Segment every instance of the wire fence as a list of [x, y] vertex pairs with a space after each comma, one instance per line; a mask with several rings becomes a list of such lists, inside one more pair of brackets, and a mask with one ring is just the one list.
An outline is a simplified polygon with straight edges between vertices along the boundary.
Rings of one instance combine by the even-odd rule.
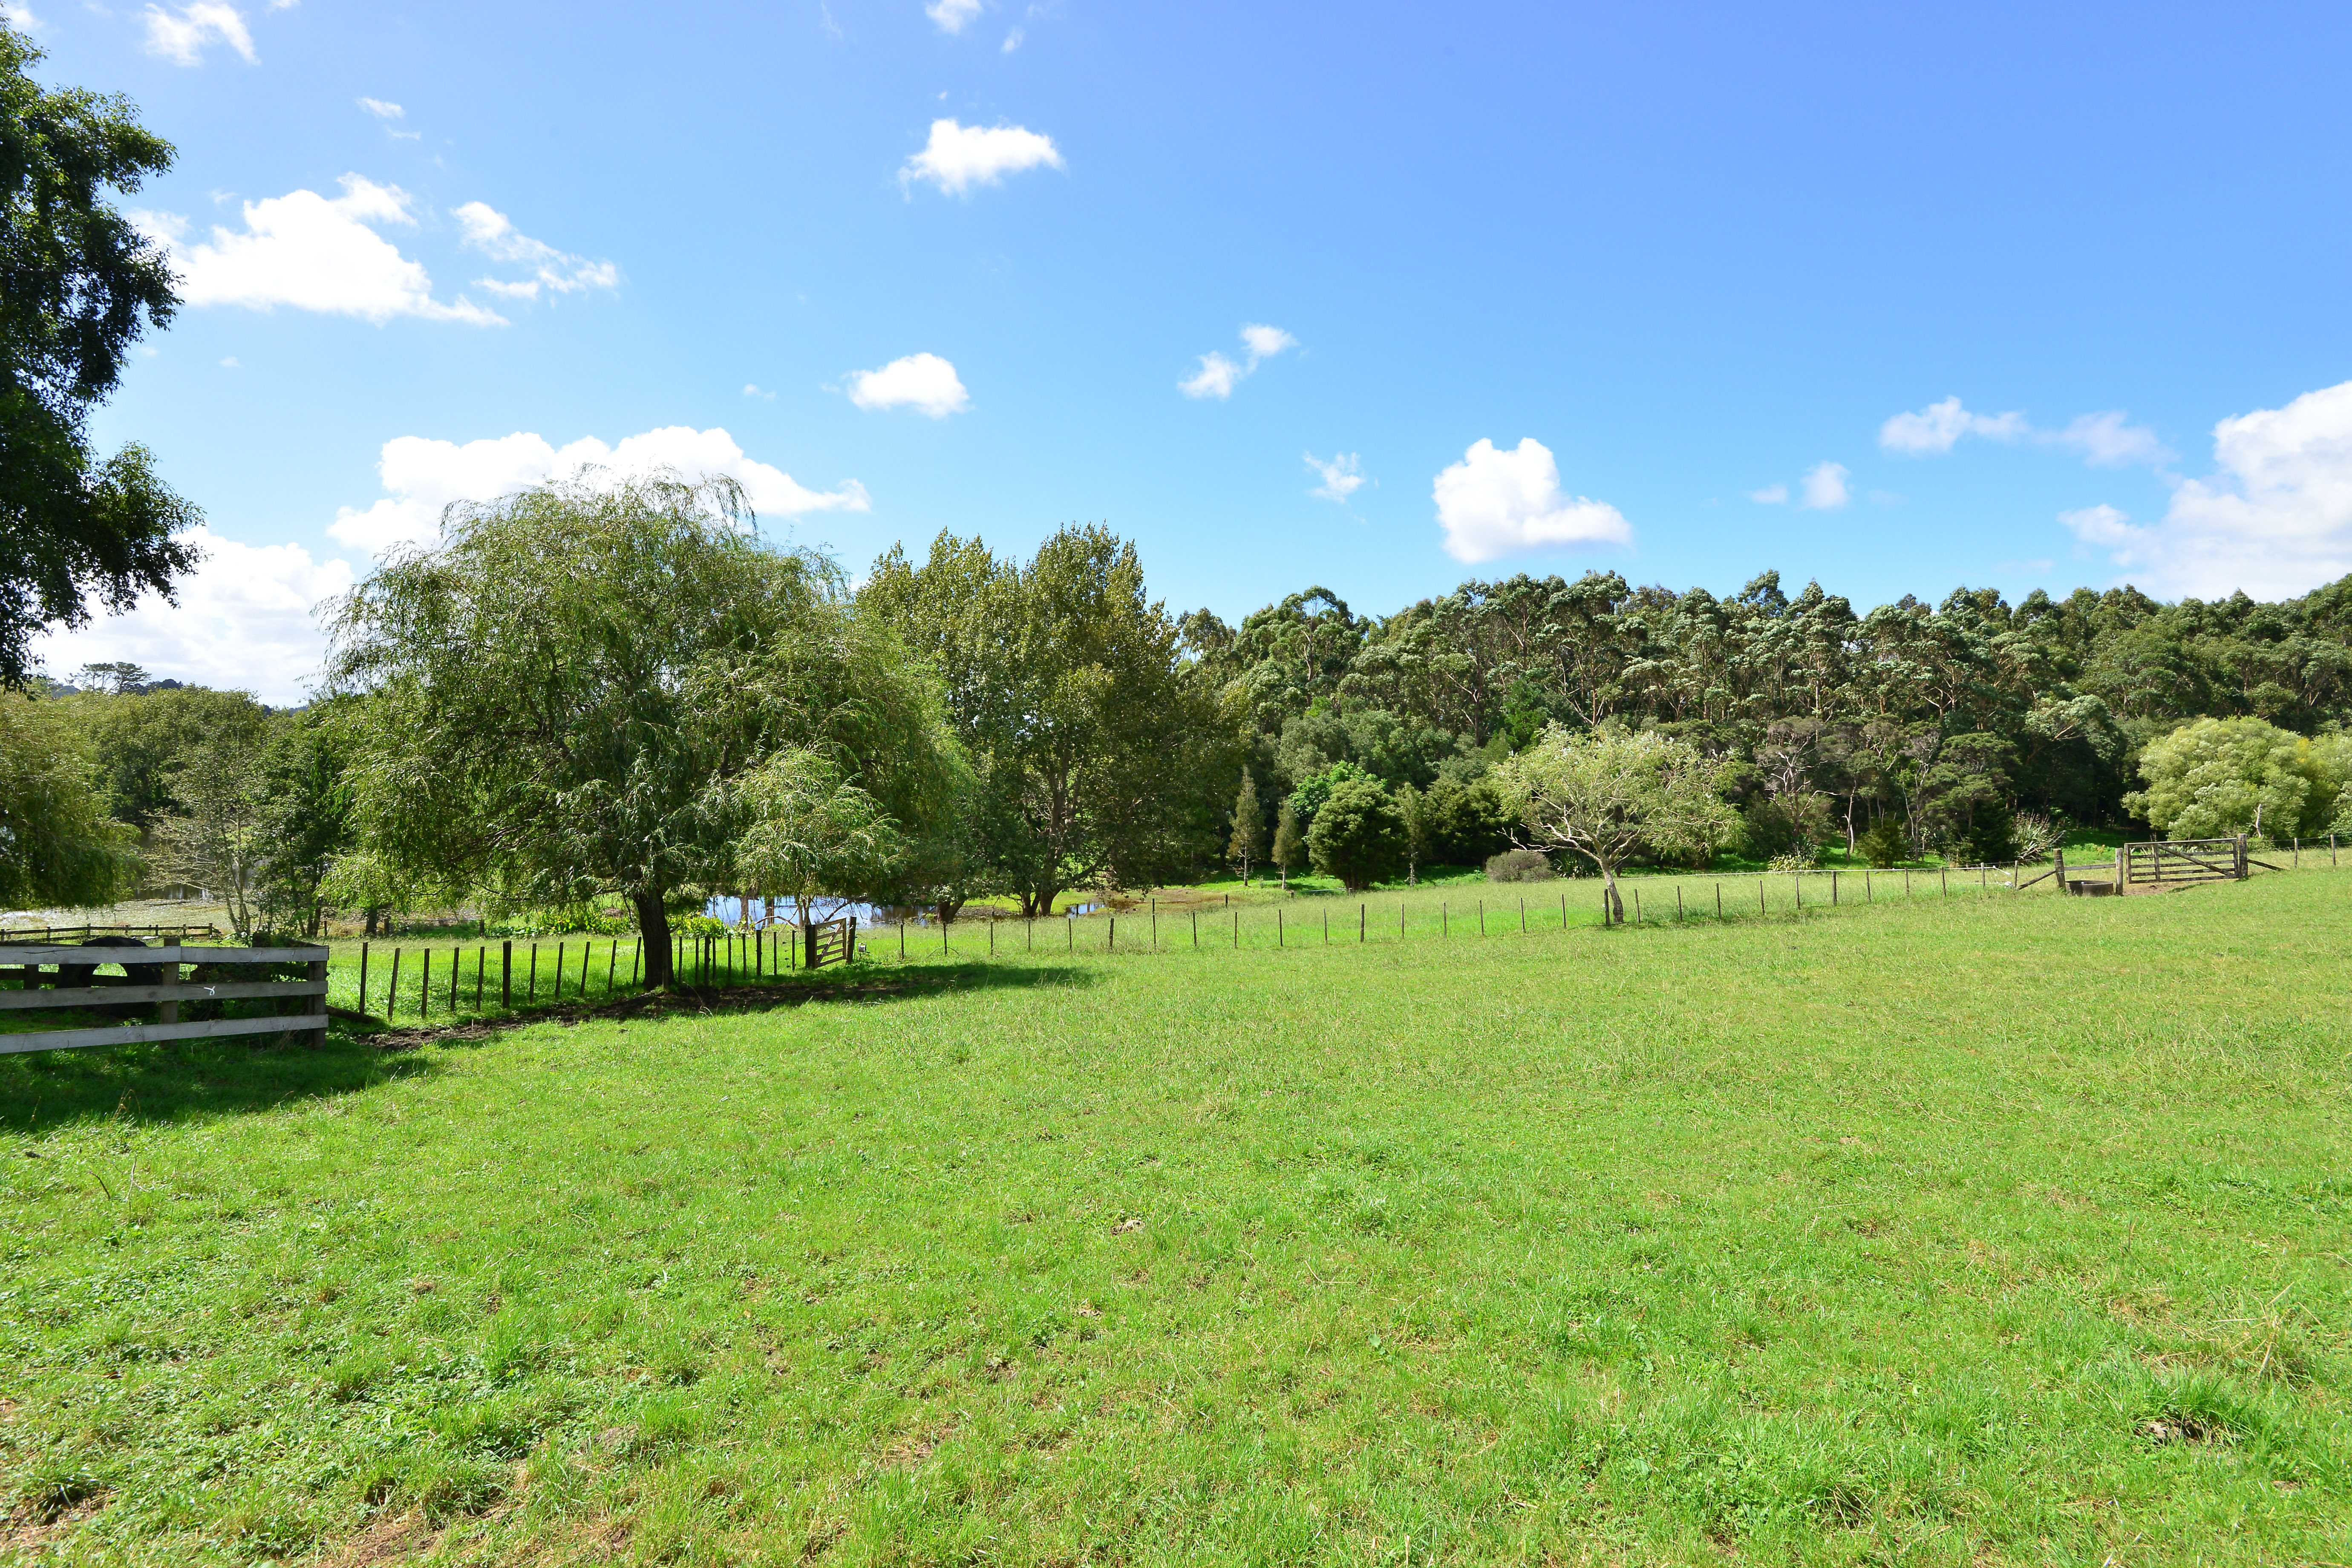
[[[1305, 890], [1208, 900], [1176, 897], [1032, 918], [972, 909], [961, 919], [865, 925], [850, 921], [823, 922], [822, 959], [893, 964], [1041, 956], [1140, 954], [1468, 941], [1612, 925], [1601, 879], [1579, 877], [1524, 884], [1459, 883], [1356, 896]], [[402, 1025], [451, 1023], [609, 1003], [643, 991], [646, 949], [637, 938], [588, 938], [386, 945], [367, 942], [333, 952], [326, 974], [329, 1011]], [[1637, 928], [1767, 921], [1876, 905], [2009, 899], [2063, 890], [2038, 864], [1881, 869], [1832, 868], [1742, 874], [1648, 874], [1618, 879], [1626, 926]], [[809, 927], [780, 921], [671, 940], [672, 970], [679, 984], [698, 989], [771, 985], [808, 971]], [[2261, 864], [2284, 871], [2339, 868], [2342, 850], [2335, 841], [2291, 842]], [[2113, 864], [2068, 858], [2067, 876], [2097, 876]], [[148, 934], [97, 927], [83, 934]]]

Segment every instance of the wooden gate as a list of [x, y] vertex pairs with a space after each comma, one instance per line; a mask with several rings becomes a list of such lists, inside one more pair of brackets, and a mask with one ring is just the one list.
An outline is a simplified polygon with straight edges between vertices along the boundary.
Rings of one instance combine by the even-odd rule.
[[[0, 1054], [242, 1035], [314, 1032], [324, 1042], [328, 948], [321, 946], [268, 948], [168, 945], [152, 948], [135, 942], [131, 945], [0, 944], [0, 973], [15, 968], [19, 988], [0, 991], [0, 1011], [44, 1011], [101, 1007], [142, 1011], [153, 1005], [153, 1022], [0, 1034]], [[301, 1013], [264, 1017], [179, 1021], [181, 1003], [238, 998], [307, 998]], [[218, 970], [302, 963], [307, 978], [183, 982], [183, 964]], [[100, 967], [122, 968], [121, 978], [97, 973]]]
[[2125, 881], [2131, 887], [2168, 886], [2246, 879], [2250, 863], [2244, 837], [2231, 838], [2189, 841], [2158, 841], [2124, 845]]
[[830, 963], [846, 963], [855, 956], [856, 920], [855, 916], [845, 916], [835, 920], [814, 923], [806, 928], [806, 967], [816, 970]]

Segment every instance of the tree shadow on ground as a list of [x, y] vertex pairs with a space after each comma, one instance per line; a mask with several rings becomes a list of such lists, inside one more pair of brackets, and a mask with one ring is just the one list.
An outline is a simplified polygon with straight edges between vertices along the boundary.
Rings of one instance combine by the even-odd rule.
[[109, 1118], [153, 1122], [266, 1110], [292, 1100], [344, 1095], [434, 1071], [434, 1058], [421, 1047], [478, 1047], [509, 1029], [551, 1023], [570, 1026], [611, 1019], [643, 1020], [762, 1013], [816, 1004], [881, 1005], [983, 989], [1091, 986], [1102, 977], [1087, 966], [987, 963], [974, 961], [887, 970], [863, 964], [769, 979], [759, 984], [646, 992], [593, 1005], [550, 1005], [513, 1015], [440, 1026], [391, 1027], [340, 1010], [323, 1046], [205, 1040], [0, 1055], [0, 1132], [30, 1133], [42, 1128]]

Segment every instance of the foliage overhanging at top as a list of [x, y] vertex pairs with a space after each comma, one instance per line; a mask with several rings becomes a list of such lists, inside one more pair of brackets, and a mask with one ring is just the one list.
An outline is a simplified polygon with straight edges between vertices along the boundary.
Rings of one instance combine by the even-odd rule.
[[89, 446], [87, 411], [117, 385], [128, 349], [147, 328], [165, 326], [177, 304], [165, 253], [102, 197], [108, 189], [128, 192], [171, 163], [172, 147], [137, 124], [127, 100], [82, 90], [45, 91], [27, 73], [41, 53], [0, 18], [0, 689], [26, 684], [30, 638], [46, 626], [87, 624], [89, 600], [119, 612], [150, 590], [170, 596], [173, 578], [195, 564], [194, 551], [173, 537], [199, 521], [198, 512], [163, 485], [145, 449], [133, 445], [103, 460]]

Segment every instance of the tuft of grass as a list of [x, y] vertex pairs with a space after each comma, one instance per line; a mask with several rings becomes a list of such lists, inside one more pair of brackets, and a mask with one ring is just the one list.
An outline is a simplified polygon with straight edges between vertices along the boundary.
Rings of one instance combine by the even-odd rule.
[[2352, 1365], [2342, 1274], [2352, 1199], [2342, 993], [2352, 879], [2306, 874], [2147, 900], [1931, 896], [1629, 931], [1490, 921], [1488, 935], [1423, 931], [1280, 947], [1261, 905], [1241, 947], [1120, 946], [951, 943], [793, 983], [754, 1005], [722, 998], [383, 1050], [338, 1034], [323, 1049], [207, 1045], [0, 1058], [0, 1542], [31, 1538], [63, 1561], [202, 1563], [428, 1550], [454, 1561], [1235, 1561], [1984, 1563], [2336, 1561], [2352, 1527]]

